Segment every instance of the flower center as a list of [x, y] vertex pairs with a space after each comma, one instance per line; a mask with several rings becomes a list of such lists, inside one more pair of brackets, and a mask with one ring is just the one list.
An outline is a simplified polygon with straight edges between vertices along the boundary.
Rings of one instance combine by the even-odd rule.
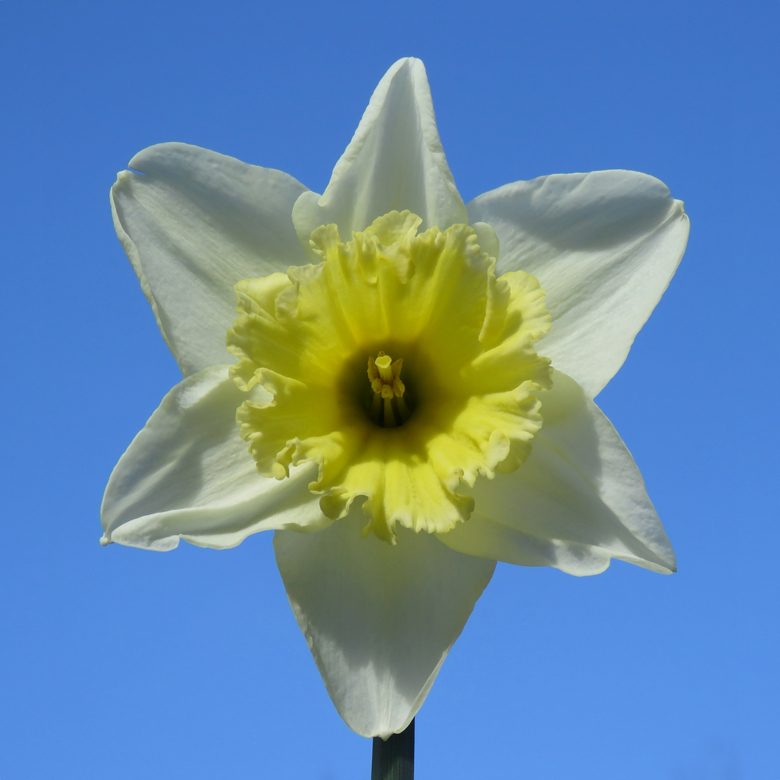
[[372, 393], [369, 415], [372, 421], [385, 428], [393, 428], [406, 422], [409, 418], [410, 412], [404, 399], [405, 386], [400, 377], [403, 359], [393, 360], [381, 350], [376, 359], [369, 357], [367, 373], [371, 387]]

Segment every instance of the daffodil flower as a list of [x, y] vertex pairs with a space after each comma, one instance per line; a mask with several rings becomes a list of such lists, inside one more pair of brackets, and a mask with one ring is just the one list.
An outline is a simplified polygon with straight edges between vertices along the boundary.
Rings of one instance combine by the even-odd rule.
[[102, 507], [103, 541], [162, 551], [174, 549], [180, 540], [217, 549], [231, 548], [255, 532], [273, 530], [276, 558], [292, 607], [335, 705], [348, 725], [362, 735], [387, 737], [410, 724], [498, 562], [553, 567], [577, 576], [601, 573], [614, 557], [661, 573], [675, 571], [675, 556], [631, 455], [593, 399], [622, 365], [635, 338], [668, 284], [685, 249], [689, 225], [682, 206], [656, 178], [624, 170], [558, 175], [505, 185], [464, 205], [444, 158], [423, 63], [405, 58], [383, 77], [324, 194], [316, 194], [285, 173], [252, 165], [193, 146], [170, 142], [143, 150], [120, 175], [110, 194], [116, 230], [183, 375], [123, 455], [110, 478]]

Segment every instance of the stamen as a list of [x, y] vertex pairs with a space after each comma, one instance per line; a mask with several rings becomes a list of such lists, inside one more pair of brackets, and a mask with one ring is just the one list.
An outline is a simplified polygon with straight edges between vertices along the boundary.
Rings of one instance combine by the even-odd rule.
[[384, 408], [383, 421], [384, 427], [396, 427], [396, 423], [392, 407], [392, 400], [385, 397], [384, 402]]
[[375, 421], [379, 421], [382, 408], [382, 403], [381, 396], [376, 393], [372, 393], [371, 407], [370, 414], [371, 418]]
[[405, 385], [400, 379], [400, 374], [403, 364], [403, 359], [399, 359], [393, 362], [391, 357], [380, 351], [376, 359], [369, 357], [367, 372], [373, 394], [371, 401], [370, 416], [375, 423], [384, 427], [396, 427], [399, 423], [403, 424], [409, 417], [409, 409], [403, 398], [405, 390]]

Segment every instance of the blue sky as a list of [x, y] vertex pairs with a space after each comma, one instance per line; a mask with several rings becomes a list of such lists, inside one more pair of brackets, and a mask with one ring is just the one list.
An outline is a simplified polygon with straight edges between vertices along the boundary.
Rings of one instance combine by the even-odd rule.
[[2, 384], [4, 529], [0, 555], [0, 780], [275, 778], [335, 780], [368, 777], [370, 742], [351, 733], [333, 709], [288, 606], [268, 538], [255, 535], [233, 551], [217, 552], [184, 546], [166, 555], [98, 544], [100, 496], [115, 461], [179, 375], [112, 229], [107, 190], [136, 151], [159, 141], [184, 141], [287, 172], [321, 192], [381, 75], [401, 55], [421, 56], [427, 66], [442, 140], [464, 201], [507, 182], [552, 173], [624, 168], [653, 173], [684, 201], [693, 226], [686, 258], [622, 369], [598, 400], [636, 457], [678, 555], [679, 573], [668, 578], [617, 562], [602, 576], [580, 580], [555, 571], [500, 566], [417, 718], [419, 778], [762, 780], [779, 773], [777, 521], [777, 267], [778, 6], [767, 2], [447, 2], [214, 3], [165, 0], [120, 3], [0, 1], [0, 260], [5, 378]]

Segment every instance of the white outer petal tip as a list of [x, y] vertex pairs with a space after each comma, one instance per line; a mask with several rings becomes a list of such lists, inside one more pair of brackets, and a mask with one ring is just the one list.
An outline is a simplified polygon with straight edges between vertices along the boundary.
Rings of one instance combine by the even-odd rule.
[[534, 439], [531, 455], [519, 469], [509, 474], [499, 474], [493, 482], [479, 481], [473, 490], [477, 508], [469, 521], [438, 538], [455, 550], [520, 565], [551, 566], [580, 577], [602, 573], [614, 557], [663, 574], [676, 571], [675, 554], [651, 501], [634, 459], [605, 415], [573, 380], [556, 370], [552, 389], [541, 395], [544, 424]]
[[652, 176], [630, 171], [613, 170], [574, 174], [558, 174], [506, 185], [480, 196], [467, 204], [471, 221], [485, 221], [495, 229], [501, 246], [496, 273], [522, 269], [540, 280], [553, 321], [552, 328], [538, 346], [541, 353], [551, 358], [554, 366], [573, 377], [594, 398], [623, 364], [635, 337], [664, 293], [685, 251], [690, 226], [681, 201], [673, 201], [665, 184]]
[[101, 512], [104, 535], [101, 544], [111, 542], [158, 551], [173, 550], [182, 539], [199, 546], [223, 549], [235, 546], [253, 532], [283, 528], [322, 528], [330, 522], [320, 511], [317, 499], [308, 489], [315, 463], [295, 469], [288, 480], [279, 481], [260, 477], [235, 420], [236, 409], [246, 397], [228, 377], [228, 366], [213, 366], [187, 378], [171, 390], [114, 468], [106, 489]]
[[363, 517], [350, 516], [313, 535], [284, 531], [275, 534], [274, 543], [277, 562], [290, 602], [335, 706], [347, 724], [361, 736], [386, 738], [406, 728], [424, 701], [447, 654], [463, 628], [474, 605], [491, 578], [496, 562], [454, 552], [427, 533], [416, 534], [402, 528], [397, 545], [391, 546], [373, 536], [362, 538]]
[[235, 284], [240, 280], [285, 270], [289, 265], [306, 262], [291, 219], [293, 204], [306, 188], [284, 172], [247, 164], [236, 159], [187, 144], [170, 143], [151, 146], [135, 156], [129, 165], [136, 170], [120, 172], [109, 196], [116, 232], [153, 310], [160, 330], [185, 376], [230, 360], [225, 350], [225, 333], [235, 318]]
[[407, 209], [423, 218], [423, 230], [436, 225], [443, 230], [455, 223], [467, 223], [468, 215], [447, 163], [438, 132], [425, 68], [419, 59], [405, 58], [395, 63], [380, 81], [349, 145], [335, 167], [329, 184], [322, 196], [307, 191], [299, 197], [293, 210], [293, 218], [301, 243], [308, 252], [308, 240], [315, 227], [336, 223], [342, 237], [348, 239], [353, 231], [363, 230], [378, 217], [393, 210], [402, 211]]

